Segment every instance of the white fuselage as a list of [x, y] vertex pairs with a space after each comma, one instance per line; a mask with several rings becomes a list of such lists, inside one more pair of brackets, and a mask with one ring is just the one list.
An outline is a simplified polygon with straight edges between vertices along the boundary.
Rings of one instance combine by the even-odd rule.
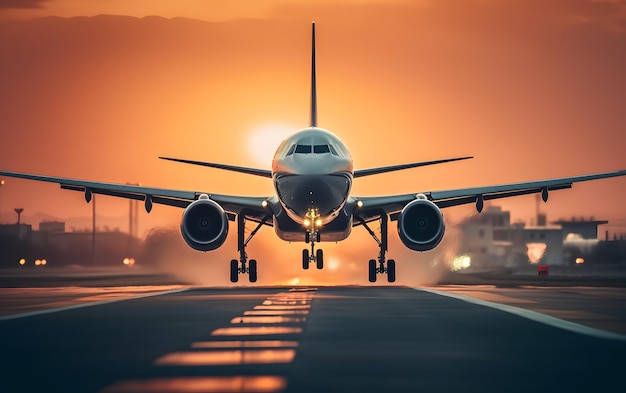
[[310, 225], [323, 226], [334, 220], [346, 204], [350, 193], [353, 176], [353, 162], [350, 154], [344, 143], [337, 136], [326, 130], [315, 127], [310, 127], [299, 131], [284, 140], [275, 154], [272, 163], [272, 176], [275, 189], [281, 205], [287, 215], [304, 229]]

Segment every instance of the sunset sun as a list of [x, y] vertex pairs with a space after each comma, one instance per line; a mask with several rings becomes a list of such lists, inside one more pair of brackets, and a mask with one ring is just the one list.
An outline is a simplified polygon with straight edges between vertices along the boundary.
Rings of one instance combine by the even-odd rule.
[[283, 140], [292, 133], [296, 131], [295, 128], [285, 125], [266, 124], [259, 126], [251, 131], [249, 136], [247, 139], [247, 151], [257, 164], [269, 168], [273, 157], [278, 147]]

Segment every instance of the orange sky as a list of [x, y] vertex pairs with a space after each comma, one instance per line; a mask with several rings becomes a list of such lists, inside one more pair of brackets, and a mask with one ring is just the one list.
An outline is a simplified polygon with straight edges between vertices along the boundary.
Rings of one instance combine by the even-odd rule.
[[[156, 160], [161, 155], [268, 168], [274, 147], [257, 141], [277, 139], [267, 131], [276, 129], [279, 136], [308, 125], [310, 21], [317, 21], [319, 124], [339, 135], [350, 147], [357, 168], [474, 154], [475, 160], [358, 179], [353, 193], [363, 195], [416, 192], [626, 169], [624, 150], [626, 136], [626, 4], [622, 1], [545, 0], [337, 1], [75, 1], [0, 1], [0, 169], [80, 178], [243, 195], [267, 195], [273, 192], [269, 180]], [[626, 232], [625, 178], [575, 185], [573, 190], [551, 193], [549, 203], [541, 207], [553, 220], [583, 215], [612, 220], [607, 229]], [[13, 207], [25, 207], [25, 215], [44, 212], [60, 217], [89, 215], [91, 210], [81, 195], [33, 182], [8, 179], [0, 192], [1, 221], [14, 220]], [[157, 205], [149, 216], [141, 212], [142, 227], [177, 224], [182, 210]], [[529, 221], [535, 210], [534, 197], [518, 197], [498, 203], [513, 212], [513, 219]], [[101, 214], [124, 215], [128, 202], [101, 198], [97, 204]], [[473, 214], [471, 208], [453, 208], [444, 213], [455, 220]]]

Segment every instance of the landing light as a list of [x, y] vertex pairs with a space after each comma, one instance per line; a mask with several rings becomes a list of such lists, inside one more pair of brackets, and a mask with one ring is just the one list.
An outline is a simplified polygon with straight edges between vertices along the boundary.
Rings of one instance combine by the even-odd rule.
[[585, 262], [584, 258], [580, 257], [578, 257], [577, 259], [576, 257], [575, 263], [579, 265], [582, 264], [586, 263]]
[[322, 220], [318, 218], [315, 222], [316, 227], [321, 227], [322, 225]]
[[304, 221], [303, 222], [306, 227], [309, 227], [311, 223], [309, 219], [304, 219]]
[[133, 258], [124, 258], [123, 260], [123, 264], [127, 266], [131, 266], [135, 264], [135, 259]]
[[363, 203], [360, 199], [358, 202], [357, 200], [357, 206], [358, 208], [362, 208], [363, 207]]

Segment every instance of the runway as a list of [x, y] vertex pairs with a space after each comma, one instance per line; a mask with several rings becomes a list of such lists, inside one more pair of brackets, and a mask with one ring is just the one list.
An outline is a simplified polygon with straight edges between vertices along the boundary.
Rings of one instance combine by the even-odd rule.
[[[614, 391], [624, 387], [623, 371], [626, 364], [626, 344], [619, 320], [608, 329], [590, 329], [591, 333], [562, 328], [469, 299], [487, 298], [498, 305], [534, 305], [537, 310], [545, 309], [530, 287], [527, 294], [500, 293], [494, 288], [445, 287], [420, 289], [405, 287], [212, 288], [178, 287], [112, 296], [90, 302], [82, 295], [64, 303], [29, 311], [21, 317], [10, 311], [0, 321], [0, 391], [5, 392], [341, 392], [432, 392], [469, 391], [493, 392], [566, 391]], [[615, 319], [625, 318], [622, 301], [612, 304]], [[554, 292], [549, 306], [557, 309]], [[465, 299], [468, 291], [478, 292]], [[607, 289], [621, 295], [620, 289]]]

